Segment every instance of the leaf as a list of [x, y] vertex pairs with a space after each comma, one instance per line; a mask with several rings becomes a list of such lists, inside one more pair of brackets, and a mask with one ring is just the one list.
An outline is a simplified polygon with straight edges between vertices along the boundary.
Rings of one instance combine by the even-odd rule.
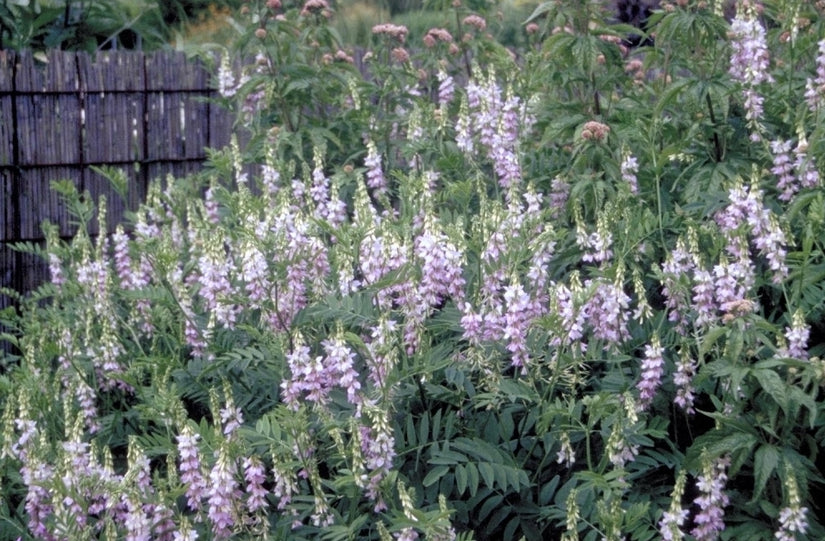
[[466, 466], [467, 479], [469, 492], [471, 497], [475, 497], [477, 493], [480, 479], [479, 476], [479, 471], [474, 463], [467, 463]]
[[758, 500], [765, 488], [767, 481], [775, 470], [779, 462], [779, 453], [776, 447], [772, 445], [762, 445], [757, 450], [755, 454], [754, 465], [754, 492], [750, 503], [754, 503]]
[[494, 487], [495, 473], [491, 464], [486, 462], [481, 462], [483, 463], [478, 464], [478, 469], [487, 487], [492, 488]]
[[468, 477], [466, 469], [462, 464], [458, 464], [455, 469], [455, 476], [456, 488], [458, 495], [463, 495], [467, 487]]
[[434, 468], [426, 475], [422, 482], [423, 487], [428, 487], [434, 484], [440, 480], [445, 474], [449, 472], [449, 466], [442, 465]]
[[522, 24], [526, 25], [549, 11], [554, 8], [554, 3], [549, 1], [541, 4], [537, 6], [531, 14]]
[[499, 431], [502, 441], [508, 441], [510, 440], [514, 430], [514, 421], [512, 415], [509, 410], [503, 410], [500, 415], [500, 420]]
[[425, 412], [420, 419], [419, 432], [418, 430], [419, 437], [419, 441], [422, 446], [429, 442], [429, 412]]
[[815, 426], [817, 414], [817, 405], [816, 400], [801, 389], [792, 385], [790, 388], [790, 399], [794, 402], [804, 407], [809, 410], [809, 425], [812, 430]]
[[503, 495], [497, 494], [492, 494], [482, 505], [479, 511], [478, 518], [479, 522], [483, 523], [485, 519], [489, 516], [491, 512], [499, 506], [503, 500]]
[[416, 439], [415, 423], [412, 414], [408, 414], [406, 420], [406, 425], [407, 443], [410, 448], [415, 448], [417, 444]]
[[788, 399], [787, 390], [787, 386], [775, 371], [768, 369], [763, 370], [753, 370], [752, 373], [759, 383], [763, 390], [773, 398], [783, 411], [787, 413]]
[[446, 449], [436, 452], [433, 457], [428, 460], [428, 463], [434, 465], [456, 465], [467, 461], [467, 457], [460, 453]]
[[717, 327], [712, 329], [704, 336], [699, 351], [699, 359], [703, 358], [710, 350], [719, 338], [726, 334], [728, 330], [726, 327]]
[[551, 502], [554, 495], [558, 487], [560, 480], [560, 476], [556, 475], [548, 482], [543, 485], [539, 493], [539, 499], [538, 501], [539, 505], [547, 505]]

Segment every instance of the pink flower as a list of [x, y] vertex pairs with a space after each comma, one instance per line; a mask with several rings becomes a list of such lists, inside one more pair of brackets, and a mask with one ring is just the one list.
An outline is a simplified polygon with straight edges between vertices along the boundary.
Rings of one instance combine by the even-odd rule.
[[475, 14], [471, 14], [463, 19], [463, 24], [476, 28], [478, 31], [482, 31], [486, 29], [486, 23], [485, 19], [480, 16]]
[[373, 34], [381, 35], [385, 35], [402, 43], [404, 43], [408, 32], [407, 26], [397, 25], [390, 23], [384, 23], [373, 26], [372, 31]]

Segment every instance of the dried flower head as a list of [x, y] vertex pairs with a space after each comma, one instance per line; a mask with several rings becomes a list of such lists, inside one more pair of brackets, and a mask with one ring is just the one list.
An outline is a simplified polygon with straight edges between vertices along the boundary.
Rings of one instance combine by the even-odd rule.
[[581, 133], [581, 138], [585, 140], [593, 140], [597, 142], [602, 142], [610, 131], [610, 127], [608, 125], [595, 121], [588, 121], [583, 126]]
[[373, 34], [381, 35], [385, 35], [402, 43], [405, 42], [408, 31], [406, 26], [389, 23], [385, 23], [373, 26], [372, 31]]

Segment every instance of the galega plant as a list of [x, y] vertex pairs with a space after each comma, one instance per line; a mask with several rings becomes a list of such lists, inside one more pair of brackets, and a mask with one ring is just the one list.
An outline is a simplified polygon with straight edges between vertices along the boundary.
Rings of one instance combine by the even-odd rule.
[[[52, 231], [46, 252], [53, 278], [6, 317], [18, 330], [2, 381], [2, 531], [5, 538], [220, 539], [686, 539], [821, 539], [825, 532], [817, 519], [824, 420], [820, 392], [825, 376], [822, 338], [825, 206], [820, 175], [825, 68], [823, 5], [802, 1], [739, 2], [726, 19], [725, 2], [677, 2], [653, 14], [641, 49], [628, 48], [626, 26], [612, 25], [600, 2], [547, 2], [525, 25], [532, 49], [511, 55], [484, 36], [485, 19], [458, 6], [417, 43], [391, 22], [373, 28], [375, 43], [362, 57], [342, 46], [327, 24], [331, 7], [322, 1], [249, 3], [250, 30], [242, 52], [255, 62], [236, 72], [226, 60], [217, 81], [227, 103], [234, 103], [251, 142], [213, 151], [207, 172], [156, 183], [131, 221], [112, 235], [59, 241]], [[80, 222], [104, 219], [106, 206], [60, 182], [58, 187]], [[124, 183], [121, 173], [107, 171], [117, 186]]]

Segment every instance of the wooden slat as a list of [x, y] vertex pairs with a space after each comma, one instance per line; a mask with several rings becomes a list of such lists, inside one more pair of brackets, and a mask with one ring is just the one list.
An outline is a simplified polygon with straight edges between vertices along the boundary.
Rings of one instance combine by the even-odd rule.
[[143, 132], [144, 128], [143, 115], [143, 96], [139, 93], [120, 93], [116, 94], [95, 92], [85, 96], [85, 138], [83, 148], [83, 163], [119, 163], [144, 160]]
[[34, 165], [66, 165], [79, 163], [81, 138], [80, 107], [79, 97], [75, 94], [44, 94], [17, 96], [17, 116], [18, 140], [21, 166]]
[[175, 51], [158, 51], [146, 57], [146, 70], [147, 76], [146, 89], [150, 91], [201, 91], [208, 88], [210, 76], [200, 61], [187, 59], [183, 53]]
[[48, 54], [48, 60], [44, 65], [33, 58], [31, 51], [21, 51], [17, 57], [15, 79], [14, 83], [16, 92], [75, 92], [78, 88], [76, 57], [76, 53], [52, 50]]
[[0, 242], [13, 239], [15, 235], [14, 226], [16, 219], [14, 211], [14, 205], [12, 200], [13, 194], [13, 185], [14, 179], [13, 172], [9, 170], [0, 170], [0, 202], [0, 233]]
[[11, 95], [0, 95], [0, 166], [12, 165], [15, 163], [14, 148], [14, 97]]
[[181, 96], [183, 109], [183, 124], [182, 128], [183, 138], [183, 157], [190, 159], [202, 159], [206, 157], [206, 149], [209, 145], [209, 127], [208, 123], [209, 113], [209, 104], [202, 95], [192, 93]]
[[94, 58], [87, 54], [83, 53], [78, 56], [78, 70], [81, 76], [82, 88], [86, 93], [132, 91], [142, 92], [145, 88], [144, 73], [144, 54], [130, 51], [107, 51], [105, 52], [98, 52]]
[[50, 187], [53, 181], [64, 179], [70, 179], [80, 190], [82, 178], [79, 167], [43, 167], [22, 171], [22, 183], [19, 188], [19, 219], [20, 240], [35, 240], [43, 238], [41, 223], [46, 220], [58, 225], [61, 236], [72, 236], [76, 231], [76, 227], [61, 196]]
[[217, 103], [210, 103], [209, 114], [209, 146], [212, 148], [222, 148], [226, 146], [230, 143], [234, 122], [234, 115], [229, 111], [221, 107]]
[[14, 89], [14, 69], [17, 59], [17, 55], [15, 51], [7, 50], [0, 50], [0, 92], [12, 92]]
[[176, 93], [154, 92], [147, 95], [146, 128], [147, 147], [146, 158], [151, 161], [172, 159], [176, 160], [184, 158], [184, 143], [182, 133], [182, 116], [185, 112], [182, 95]]

